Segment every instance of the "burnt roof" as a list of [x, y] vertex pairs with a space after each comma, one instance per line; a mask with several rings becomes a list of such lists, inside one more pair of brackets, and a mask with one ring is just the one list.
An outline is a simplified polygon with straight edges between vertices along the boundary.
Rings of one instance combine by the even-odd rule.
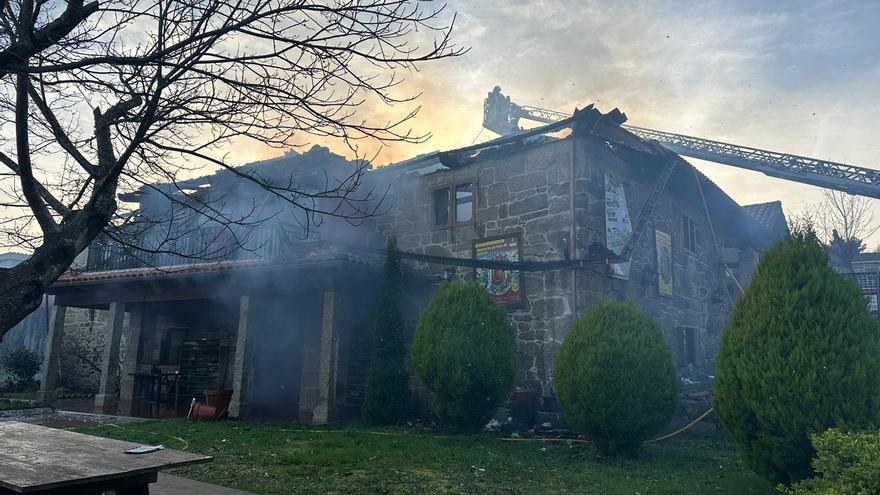
[[[658, 175], [670, 158], [681, 161], [669, 181], [668, 188], [692, 201], [701, 202], [704, 196], [713, 221], [730, 229], [736, 241], [764, 249], [787, 231], [779, 202], [765, 203], [766, 207], [748, 209], [741, 206], [711, 180], [678, 155], [655, 142], [643, 140], [619, 125], [626, 121], [626, 116], [616, 108], [605, 114], [590, 104], [566, 119], [509, 136], [505, 136], [483, 143], [450, 150], [430, 153], [373, 170], [380, 175], [404, 173], [429, 173], [437, 170], [458, 168], [487, 159], [495, 159], [555, 140], [586, 136], [603, 141], [628, 162], [638, 162], [647, 175]], [[323, 177], [323, 170], [347, 170], [361, 162], [349, 160], [321, 146], [315, 146], [305, 153], [290, 152], [282, 157], [247, 164], [231, 170], [222, 169], [211, 175], [179, 182], [176, 186], [182, 188], [219, 188], [228, 185], [240, 175], [257, 175], [262, 178], [290, 177], [294, 175], [317, 173]], [[553, 138], [545, 134], [571, 128], [571, 134], [562, 138]], [[124, 200], [137, 200], [137, 192]], [[695, 185], [694, 176], [698, 178], [702, 191]], [[768, 211], [766, 220], [763, 211]]]
[[190, 179], [141, 186], [137, 191], [120, 194], [120, 199], [129, 202], [139, 202], [142, 196], [156, 190], [174, 193], [180, 190], [198, 193], [214, 190], [237, 189], [244, 185], [248, 185], [247, 177], [252, 177], [258, 180], [271, 182], [281, 180], [283, 185], [283, 181], [295, 177], [298, 184], [308, 186], [309, 178], [313, 176], [315, 183], [324, 184], [328, 177], [347, 177], [359, 167], [371, 169], [372, 165], [369, 161], [360, 159], [350, 160], [331, 151], [327, 147], [316, 145], [305, 151], [290, 150], [281, 156], [228, 168], [222, 168], [212, 173]]

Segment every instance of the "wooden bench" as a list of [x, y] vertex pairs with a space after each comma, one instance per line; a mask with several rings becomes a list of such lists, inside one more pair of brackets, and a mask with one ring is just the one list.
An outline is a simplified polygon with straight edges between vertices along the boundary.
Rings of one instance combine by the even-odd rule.
[[150, 485], [150, 495], [254, 495], [247, 492], [202, 482], [183, 478], [159, 472], [158, 480]]

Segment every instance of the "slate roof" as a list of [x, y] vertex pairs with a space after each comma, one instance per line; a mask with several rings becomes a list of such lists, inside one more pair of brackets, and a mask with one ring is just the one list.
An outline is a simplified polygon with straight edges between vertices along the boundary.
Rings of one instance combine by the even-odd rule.
[[788, 233], [787, 224], [781, 201], [776, 201], [746, 205], [742, 206], [749, 214], [770, 231], [780, 237]]

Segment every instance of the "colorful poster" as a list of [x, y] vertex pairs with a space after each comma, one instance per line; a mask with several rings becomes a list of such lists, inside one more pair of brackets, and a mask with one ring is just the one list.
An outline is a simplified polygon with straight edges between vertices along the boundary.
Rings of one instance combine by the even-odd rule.
[[[605, 187], [606, 247], [619, 256], [632, 234], [632, 229], [623, 185], [606, 174], [604, 178]], [[611, 277], [628, 280], [630, 269], [630, 260], [609, 264]]]
[[[497, 303], [510, 306], [523, 304], [523, 292], [520, 272], [494, 269], [487, 269], [477, 268], [476, 273], [476, 278], [479, 283], [486, 288], [489, 293]], [[520, 237], [516, 235], [497, 238], [475, 241], [474, 248], [474, 259], [516, 262], [520, 261]]]
[[673, 296], [673, 273], [672, 250], [672, 239], [671, 235], [659, 230], [655, 230], [656, 249], [658, 278], [658, 290], [661, 295]]

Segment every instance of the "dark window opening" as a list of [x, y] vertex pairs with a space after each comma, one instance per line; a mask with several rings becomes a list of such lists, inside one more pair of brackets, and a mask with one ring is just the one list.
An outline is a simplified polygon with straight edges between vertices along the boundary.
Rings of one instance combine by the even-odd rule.
[[473, 221], [474, 213], [474, 202], [473, 183], [468, 182], [456, 185], [455, 188], [455, 223], [461, 223]]
[[697, 330], [693, 328], [686, 328], [683, 329], [684, 333], [684, 350], [685, 366], [696, 365], [697, 359]]
[[699, 241], [698, 233], [695, 220], [686, 215], [682, 215], [682, 228], [683, 246], [688, 250], [692, 252], [696, 252]]
[[448, 187], [433, 190], [434, 225], [439, 226], [444, 226], [450, 224], [450, 197], [450, 188]]

